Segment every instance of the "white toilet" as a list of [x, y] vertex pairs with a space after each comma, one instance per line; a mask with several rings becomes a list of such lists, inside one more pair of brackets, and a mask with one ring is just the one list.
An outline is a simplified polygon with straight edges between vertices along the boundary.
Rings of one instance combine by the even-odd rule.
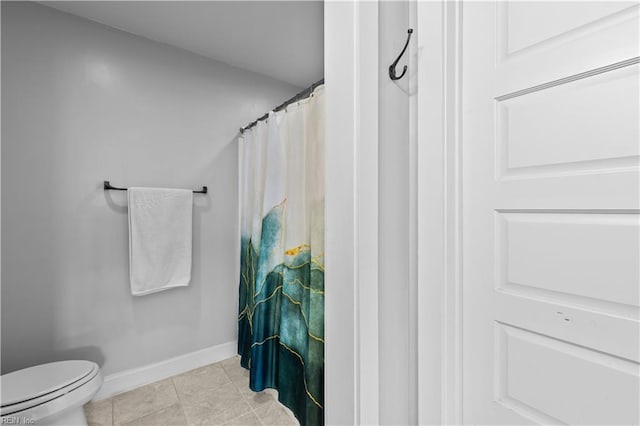
[[83, 410], [83, 405], [93, 398], [103, 383], [103, 378], [99, 367], [96, 363], [80, 360], [73, 360], [44, 364], [16, 371], [0, 376], [1, 401], [0, 416], [0, 424], [13, 424], [26, 425], [30, 424], [43, 425], [86, 426], [87, 422]]

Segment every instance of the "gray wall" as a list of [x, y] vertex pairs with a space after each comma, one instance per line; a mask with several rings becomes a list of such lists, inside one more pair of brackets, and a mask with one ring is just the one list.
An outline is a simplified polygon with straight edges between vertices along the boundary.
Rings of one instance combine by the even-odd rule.
[[[238, 247], [237, 129], [294, 93], [298, 88], [32, 3], [2, 2], [2, 368], [2, 373], [44, 362], [70, 358], [84, 358], [100, 362], [106, 375], [236, 339]], [[194, 197], [193, 275], [191, 286], [136, 298], [131, 297], [128, 278], [128, 244], [126, 192], [104, 192], [100, 185], [107, 178], [115, 185], [186, 187], [208, 185], [211, 193]]]

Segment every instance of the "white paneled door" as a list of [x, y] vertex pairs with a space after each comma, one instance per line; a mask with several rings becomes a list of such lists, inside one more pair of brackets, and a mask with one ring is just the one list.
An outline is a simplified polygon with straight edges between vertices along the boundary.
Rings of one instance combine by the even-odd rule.
[[640, 253], [639, 190], [639, 82], [638, 2], [523, 2], [519, 1], [469, 2], [462, 3], [462, 92], [461, 107], [462, 139], [462, 419], [465, 424], [640, 424], [639, 362]]

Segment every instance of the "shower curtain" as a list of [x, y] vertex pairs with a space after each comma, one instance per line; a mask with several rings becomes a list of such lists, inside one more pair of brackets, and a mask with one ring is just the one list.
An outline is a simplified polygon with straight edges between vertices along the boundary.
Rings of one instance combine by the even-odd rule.
[[284, 110], [270, 113], [269, 118], [243, 133], [240, 139], [241, 231], [241, 271], [239, 291], [239, 325], [238, 352], [241, 356], [241, 365], [250, 370], [250, 388], [255, 391], [273, 388], [278, 390], [280, 402], [291, 409], [302, 425], [323, 425], [324, 365], [324, 104], [324, 86], [320, 86], [306, 99], [290, 105]]

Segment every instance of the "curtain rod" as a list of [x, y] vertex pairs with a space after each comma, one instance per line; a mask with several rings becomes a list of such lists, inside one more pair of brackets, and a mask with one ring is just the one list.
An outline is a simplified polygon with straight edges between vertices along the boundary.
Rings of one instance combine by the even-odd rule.
[[[294, 96], [288, 99], [281, 104], [274, 108], [272, 111], [276, 112], [286, 108], [289, 105], [300, 100], [302, 100], [309, 96], [316, 88], [324, 83], [324, 77], [318, 81], [314, 83], [309, 87], [298, 93]], [[260, 121], [266, 120], [269, 115], [269, 111], [262, 116], [245, 126], [240, 128], [240, 132], [241, 134], [245, 131], [253, 127]]]

